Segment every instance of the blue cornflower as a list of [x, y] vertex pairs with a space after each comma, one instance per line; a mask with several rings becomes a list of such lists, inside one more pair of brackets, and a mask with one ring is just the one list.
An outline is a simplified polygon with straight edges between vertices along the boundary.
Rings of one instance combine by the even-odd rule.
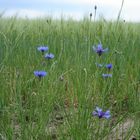
[[102, 77], [105, 78], [112, 77], [112, 74], [102, 74]]
[[45, 55], [45, 58], [48, 59], [53, 59], [54, 58], [54, 54], [50, 53], [49, 53]]
[[93, 50], [100, 56], [103, 55], [101, 54], [108, 51], [108, 48], [104, 49], [102, 48], [102, 44], [101, 43], [96, 46], [98, 47], [93, 46]]
[[99, 119], [104, 118], [109, 119], [111, 117], [110, 112], [108, 109], [106, 112], [103, 112], [101, 108], [97, 107], [96, 107], [95, 111], [92, 112], [93, 117], [94, 116], [97, 116]]
[[107, 64], [106, 67], [107, 68], [110, 70], [111, 68], [112, 70], [113, 65], [111, 64]]
[[95, 63], [97, 67], [101, 68], [101, 67], [105, 66], [103, 64]]
[[45, 71], [34, 71], [34, 74], [35, 76], [40, 78], [46, 76], [47, 74], [47, 72]]
[[47, 52], [49, 48], [46, 46], [41, 46], [37, 48], [39, 52], [40, 50], [43, 54], [46, 50]]

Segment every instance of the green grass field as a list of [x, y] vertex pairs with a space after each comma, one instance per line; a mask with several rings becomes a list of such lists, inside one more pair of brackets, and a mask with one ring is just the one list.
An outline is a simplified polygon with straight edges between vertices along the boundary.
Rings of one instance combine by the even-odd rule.
[[[80, 21], [75, 21], [71, 19], [67, 20], [53, 20], [49, 18], [31, 20], [27, 19], [18, 19], [14, 17], [12, 18], [0, 18], [0, 140], [81, 140], [128, 140], [133, 138], [140, 140], [140, 23], [129, 23], [121, 21], [117, 22], [106, 21], [102, 19], [95, 22], [91, 21], [87, 18]], [[91, 115], [97, 106], [103, 109], [103, 111], [110, 110], [111, 116], [109, 119], [101, 118]], [[40, 46], [49, 46], [49, 51], [56, 56], [50, 60], [46, 60], [43, 54], [36, 49]], [[110, 71], [113, 77], [105, 78], [101, 77], [103, 73], [108, 73], [108, 69], [104, 67], [100, 68], [94, 63], [107, 64], [112, 63], [113, 67]], [[109, 48], [108, 52], [104, 53], [99, 57], [97, 53], [91, 48], [101, 42], [104, 48]], [[34, 74], [34, 70], [45, 70], [48, 74], [39, 80]]]

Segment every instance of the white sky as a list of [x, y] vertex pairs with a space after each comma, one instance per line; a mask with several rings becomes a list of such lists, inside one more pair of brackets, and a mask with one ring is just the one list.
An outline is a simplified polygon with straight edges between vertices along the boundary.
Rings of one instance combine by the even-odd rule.
[[[5, 16], [11, 16], [16, 14], [21, 17], [25, 17], [26, 16], [30, 18], [39, 17], [41, 17], [51, 15], [54, 17], [60, 17], [63, 13], [66, 17], [70, 16], [76, 19], [79, 19], [84, 17], [84, 15], [89, 15], [89, 13], [94, 12], [94, 6], [97, 5], [97, 17], [99, 17], [99, 15], [103, 15], [106, 19], [117, 19], [118, 12], [119, 12], [122, 0], [0, 0], [0, 12], [5, 11]], [[139, 21], [140, 23], [140, 0], [124, 0], [124, 4], [121, 16], [121, 18], [126, 20], [129, 21]]]

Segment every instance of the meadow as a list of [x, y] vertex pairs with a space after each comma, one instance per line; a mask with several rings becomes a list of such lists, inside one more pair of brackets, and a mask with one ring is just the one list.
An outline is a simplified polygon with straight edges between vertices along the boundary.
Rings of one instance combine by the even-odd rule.
[[[54, 20], [48, 17], [41, 19], [22, 19], [14, 17], [6, 18], [1, 17], [0, 20], [0, 140], [87, 140], [140, 140], [140, 23], [133, 23], [121, 21], [108, 21], [101, 19], [95, 22], [87, 18], [80, 21], [75, 21], [71, 19], [65, 20], [63, 18], [59, 20]], [[108, 51], [104, 52], [100, 55], [96, 49], [100, 43], [104, 49], [108, 47]], [[34, 72], [39, 70], [47, 72], [43, 77], [37, 77]], [[55, 54], [53, 59], [47, 59], [43, 56], [47, 53]], [[38, 50], [39, 46], [47, 46], [48, 49], [45, 53]], [[108, 118], [103, 115], [108, 110], [110, 114]], [[112, 68], [108, 69], [105, 64], [112, 64]], [[113, 74], [107, 78], [103, 74]], [[102, 110], [97, 109], [98, 106]]]

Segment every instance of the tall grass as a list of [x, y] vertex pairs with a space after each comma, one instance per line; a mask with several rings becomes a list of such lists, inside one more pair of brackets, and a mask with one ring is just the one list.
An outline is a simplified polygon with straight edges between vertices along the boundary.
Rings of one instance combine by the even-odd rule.
[[[139, 139], [140, 137], [140, 118], [140, 90], [139, 86], [140, 74], [140, 52], [140, 41], [139, 37], [140, 31], [140, 23], [112, 22], [107, 22], [101, 19], [100, 21], [92, 22], [88, 19], [85, 19], [81, 21], [66, 20], [52, 20], [51, 18], [31, 20], [27, 19], [18, 19], [13, 17], [11, 18], [1, 18], [0, 23], [0, 95], [0, 139], [13, 140], [19, 139], [24, 140], [41, 140], [58, 139], [63, 140], [67, 139], [76, 140], [91, 140], [116, 139], [121, 137], [121, 139], [128, 139], [133, 136]], [[91, 114], [97, 105], [105, 110], [109, 109], [111, 112], [111, 117], [109, 120], [99, 119]], [[55, 54], [55, 58], [49, 61], [45, 60], [42, 55], [36, 48], [41, 45], [48, 45], [49, 51]], [[111, 72], [113, 74], [112, 78], [104, 79], [102, 78], [102, 74], [108, 71], [104, 68], [98, 68], [94, 63], [112, 63], [113, 65]], [[109, 47], [109, 52], [100, 57], [92, 50], [92, 46], [100, 42], [102, 43], [104, 48]], [[35, 70], [46, 70], [49, 74], [40, 81], [34, 76], [33, 71]], [[116, 130], [117, 126], [130, 121], [134, 123], [124, 132], [122, 125]], [[110, 138], [112, 133], [114, 135]]]

